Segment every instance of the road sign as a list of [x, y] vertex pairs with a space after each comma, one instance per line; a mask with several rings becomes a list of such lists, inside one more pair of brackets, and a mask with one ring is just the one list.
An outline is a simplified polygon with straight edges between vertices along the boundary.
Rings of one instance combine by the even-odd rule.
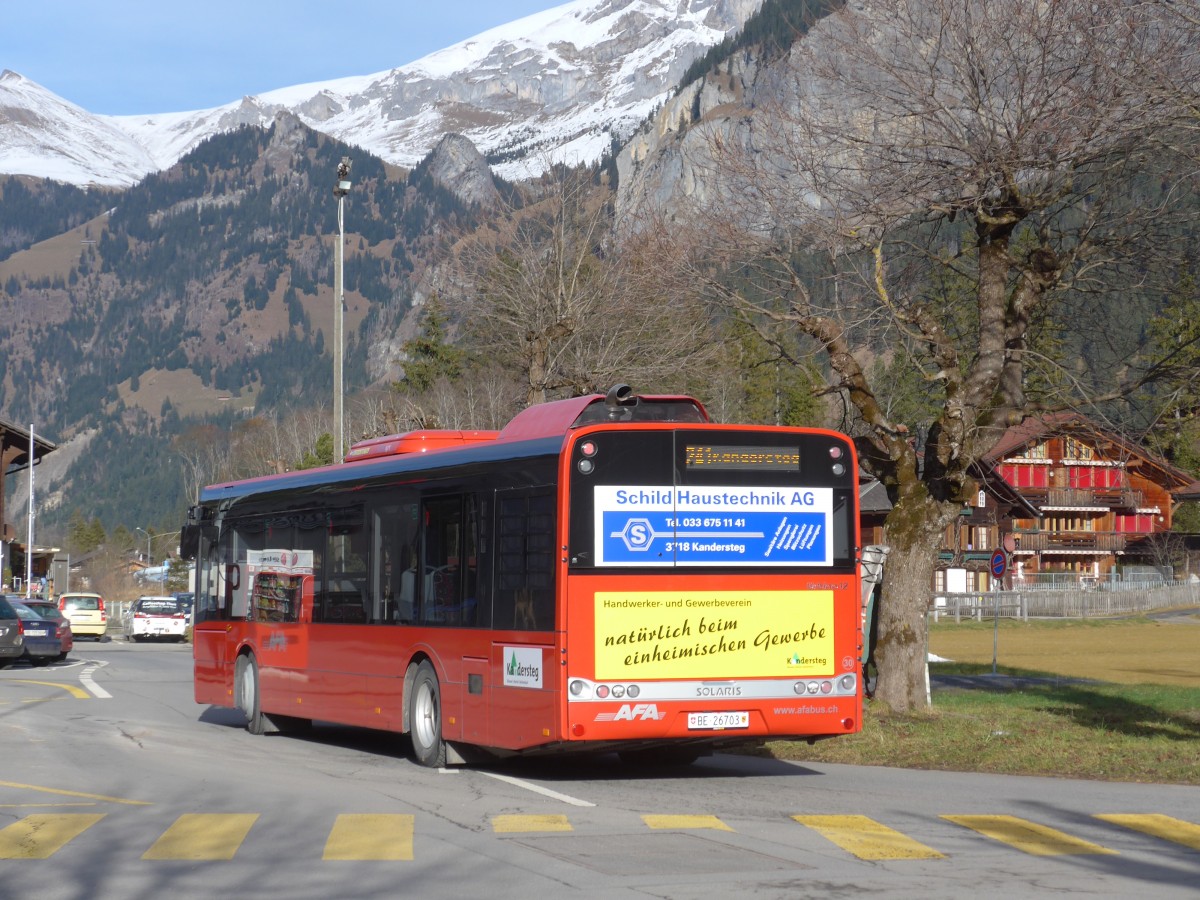
[[990, 559], [990, 570], [993, 577], [998, 578], [1002, 577], [1005, 573], [1007, 568], [1007, 555], [1003, 549], [996, 549], [993, 553]]

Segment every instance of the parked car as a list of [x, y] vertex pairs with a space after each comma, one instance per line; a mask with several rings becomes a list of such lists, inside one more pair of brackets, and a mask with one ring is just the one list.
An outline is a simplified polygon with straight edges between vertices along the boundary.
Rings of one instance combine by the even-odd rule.
[[57, 634], [61, 644], [61, 651], [58, 657], [59, 660], [65, 659], [73, 649], [73, 634], [71, 622], [55, 603], [47, 600], [30, 600], [23, 603], [44, 618], [55, 623]]
[[16, 611], [4, 595], [0, 595], [0, 668], [7, 666], [13, 661], [22, 657], [24, 650], [24, 639], [21, 621]]
[[175, 592], [171, 595], [180, 601], [188, 618], [189, 623], [191, 624], [194, 606], [194, 592]]
[[104, 600], [101, 595], [94, 593], [64, 593], [59, 597], [58, 606], [71, 622], [72, 631], [75, 636], [90, 635], [99, 640], [106, 634], [108, 626], [108, 619]]
[[134, 601], [126, 612], [123, 624], [125, 638], [136, 642], [149, 638], [170, 638], [180, 642], [185, 639], [188, 622], [188, 613], [186, 604], [173, 596], [143, 596]]
[[54, 621], [44, 618], [36, 611], [21, 601], [11, 599], [9, 602], [19, 617], [24, 641], [22, 657], [35, 666], [43, 666], [58, 659], [62, 651], [61, 640], [58, 635], [57, 626]]

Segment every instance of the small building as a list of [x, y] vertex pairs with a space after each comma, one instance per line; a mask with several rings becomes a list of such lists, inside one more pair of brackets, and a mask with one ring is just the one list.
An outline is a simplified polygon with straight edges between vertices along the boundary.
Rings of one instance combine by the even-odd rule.
[[[6, 481], [9, 476], [39, 463], [45, 455], [57, 449], [57, 445], [42, 438], [15, 424], [0, 418], [0, 573], [10, 569], [14, 578], [23, 578], [26, 570], [26, 546], [8, 520], [8, 512], [5, 507]], [[33, 552], [34, 574], [39, 577], [47, 574], [55, 551], [51, 550], [40, 551], [35, 547]]]
[[1010, 583], [1052, 581], [1072, 585], [1097, 583], [1134, 564], [1170, 575], [1165, 550], [1177, 502], [1200, 496], [1193, 477], [1144, 448], [1110, 432], [1075, 412], [1028, 417], [1020, 425], [1010, 428], [976, 466], [977, 489], [955, 528], [949, 529], [941, 555], [936, 589], [947, 590], [946, 571], [952, 568], [966, 570], [965, 590], [986, 591], [993, 585], [988, 563], [997, 548], [1008, 551]]

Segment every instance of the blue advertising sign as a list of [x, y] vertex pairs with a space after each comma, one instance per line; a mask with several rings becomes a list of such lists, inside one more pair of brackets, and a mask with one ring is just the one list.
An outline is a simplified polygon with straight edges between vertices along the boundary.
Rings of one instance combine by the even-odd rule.
[[649, 486], [641, 487], [598, 486], [595, 490], [596, 564], [613, 566], [716, 565], [773, 566], [778, 565], [829, 565], [832, 559], [831, 521], [832, 515], [832, 488], [704, 487]]

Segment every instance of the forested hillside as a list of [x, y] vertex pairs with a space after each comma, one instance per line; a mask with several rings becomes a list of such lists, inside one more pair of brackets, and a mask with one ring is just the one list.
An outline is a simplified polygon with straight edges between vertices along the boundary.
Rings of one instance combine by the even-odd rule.
[[[245, 127], [199, 146], [175, 167], [123, 192], [88, 191], [9, 178], [0, 184], [0, 221], [6, 259], [0, 263], [0, 345], [4, 360], [0, 405], [9, 421], [36, 422], [39, 431], [61, 442], [90, 427], [101, 433], [90, 452], [105, 463], [78, 474], [77, 493], [88, 498], [88, 513], [129, 522], [156, 520], [156, 506], [169, 497], [176, 512], [182, 500], [178, 475], [166, 463], [184, 418], [198, 415], [228, 423], [256, 405], [267, 410], [331, 392], [332, 371], [325, 345], [331, 321], [332, 261], [337, 208], [329, 191], [338, 160], [354, 151], [282, 120], [269, 132]], [[412, 280], [442, 235], [464, 227], [474, 213], [450, 191], [429, 179], [410, 180], [368, 155], [354, 155], [354, 189], [347, 206], [347, 368], [350, 384], [366, 384], [366, 343], [371, 330], [396, 328], [412, 304]], [[142, 395], [155, 373], [174, 377], [177, 392], [148, 405]]]
[[[920, 210], [896, 219], [889, 240], [892, 309], [879, 313], [875, 248], [845, 238], [823, 244], [768, 207], [778, 245], [730, 229], [734, 217], [696, 217], [667, 242], [618, 240], [627, 222], [615, 221], [616, 167], [611, 159], [579, 172], [556, 168], [534, 183], [499, 182], [458, 143], [404, 173], [283, 116], [270, 129], [244, 128], [207, 141], [172, 167], [122, 192], [80, 189], [11, 178], [0, 182], [0, 415], [64, 445], [86, 431], [96, 435], [39, 517], [39, 529], [63, 535], [70, 519], [171, 530], [200, 483], [328, 460], [334, 246], [338, 207], [331, 190], [339, 160], [352, 159], [352, 188], [345, 201], [346, 379], [352, 412], [349, 439], [411, 427], [496, 427], [524, 403], [628, 381], [641, 391], [684, 390], [697, 393], [719, 420], [831, 425], [866, 432], [852, 401], [854, 380], [842, 377], [794, 311], [801, 292], [827, 310], [845, 304], [845, 339], [878, 389], [879, 405], [920, 447], [937, 424], [947, 372], [969, 372], [978, 351], [978, 223], [963, 209]], [[1172, 434], [1154, 430], [1178, 381], [1116, 392], [1121, 379], [1148, 366], [1146, 353], [1174, 340], [1192, 346], [1194, 326], [1156, 323], [1195, 321], [1195, 196], [1170, 159], [1148, 146], [1116, 190], [1101, 168], [1080, 169], [1069, 200], [1050, 206], [1012, 239], [1013, 257], [1023, 265], [1041, 250], [1038, 230], [1065, 232], [1097, 205], [1088, 178], [1125, 229], [1158, 255], [1116, 255], [1111, 245], [1092, 249], [1054, 289], [1054, 311], [1035, 310], [1022, 325], [1025, 388], [1037, 403], [1072, 392], [1100, 399], [1089, 411], [1184, 462], [1191, 446], [1182, 411]], [[795, 111], [767, 93], [790, 78], [788, 47], [843, 5], [835, 0], [769, 0], [743, 31], [692, 67], [685, 84], [744, 65], [746, 96], [721, 94], [723, 78], [714, 78], [688, 122], [647, 123], [666, 137], [657, 152], [668, 155], [725, 115], [739, 123]], [[944, 331], [967, 348], [957, 356], [937, 357], [912, 324], [930, 309], [945, 314]], [[463, 194], [448, 174], [465, 171], [494, 185], [486, 203]], [[763, 181], [739, 195], [779, 201], [787, 192]], [[1053, 247], [1064, 259], [1083, 243], [1074, 237]], [[1171, 206], [1149, 229], [1139, 214]], [[662, 170], [686, 170], [675, 157]]]

